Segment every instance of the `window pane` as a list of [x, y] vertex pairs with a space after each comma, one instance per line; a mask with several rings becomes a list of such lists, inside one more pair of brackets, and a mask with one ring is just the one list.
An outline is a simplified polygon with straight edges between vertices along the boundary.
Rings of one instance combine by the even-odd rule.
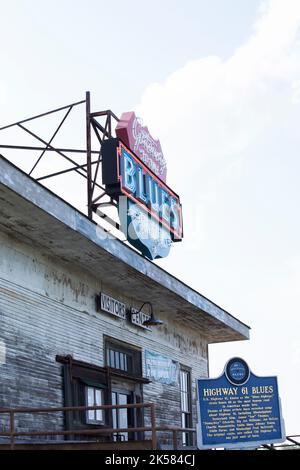
[[[128, 411], [126, 408], [122, 408], [118, 410], [118, 427], [121, 428], [128, 428]], [[128, 402], [128, 396], [125, 394], [119, 393], [118, 396], [118, 401], [120, 405], [123, 404], [127, 404]], [[128, 438], [128, 433], [126, 432], [121, 432], [120, 435], [122, 435], [123, 439], [127, 440]]]
[[[192, 421], [191, 422], [190, 406], [191, 402], [190, 389], [190, 373], [184, 370], [180, 370], [180, 381], [181, 413], [181, 424], [182, 428], [187, 428], [191, 427]], [[182, 432], [182, 445], [186, 446], [191, 444], [190, 439], [190, 434], [186, 432]]]
[[186, 373], [184, 373], [184, 391], [186, 391], [187, 393], [188, 389], [188, 374]]
[[109, 357], [108, 362], [109, 360], [109, 366], [113, 368], [115, 367], [114, 352], [112, 349], [109, 349]]
[[185, 392], [189, 391], [188, 390], [188, 373], [185, 371], [181, 371], [181, 390]]
[[94, 404], [94, 391], [92, 387], [87, 387], [87, 405], [89, 406], [93, 406]]
[[88, 420], [90, 421], [94, 421], [95, 417], [95, 415], [94, 410], [88, 410]]
[[181, 410], [187, 412], [191, 411], [190, 410], [190, 403], [189, 376], [189, 372], [181, 370], [180, 373], [180, 377], [181, 397]]
[[[94, 404], [94, 389], [91, 387], [87, 387], [87, 406], [93, 406]], [[95, 413], [94, 410], [88, 410], [87, 414], [89, 422], [90, 421], [95, 419], [94, 417]]]
[[[95, 405], [100, 406], [103, 404], [103, 391], [99, 389], [96, 389], [95, 400]], [[96, 420], [99, 421], [103, 421], [103, 410], [96, 410]]]
[[120, 393], [118, 395], [119, 400], [119, 404], [122, 405], [126, 405], [128, 402], [128, 396], [126, 394]]
[[[113, 428], [117, 428], [117, 411], [116, 409], [112, 409]], [[117, 403], [117, 394], [114, 392], [112, 392], [112, 405], [116, 405]]]
[[183, 410], [184, 395], [184, 392], [181, 391], [181, 410]]
[[108, 364], [110, 367], [119, 369], [125, 371], [129, 372], [130, 363], [131, 359], [129, 355], [123, 352], [111, 349], [109, 349], [107, 354], [108, 360]]
[[186, 395], [183, 391], [182, 393], [181, 408], [182, 411], [186, 411]]
[[124, 344], [124, 347], [121, 343], [120, 346], [116, 341], [116, 344], [108, 342], [106, 346], [106, 364], [111, 367], [130, 373], [134, 373], [138, 375], [142, 375], [141, 362], [141, 352], [133, 350], [129, 347], [131, 345]]
[[95, 400], [95, 405], [98, 405], [96, 406], [102, 405], [102, 390], [98, 389], [96, 389]]
[[115, 368], [120, 369], [120, 353], [117, 351], [115, 351]]
[[[87, 406], [99, 406], [103, 404], [103, 391], [104, 390], [93, 387], [87, 387]], [[87, 413], [87, 417], [88, 421], [103, 421], [104, 413], [103, 415], [103, 410], [88, 410]]]
[[182, 420], [181, 418], [181, 424], [184, 429], [186, 426], [186, 417], [185, 413], [182, 413], [181, 416]]
[[182, 392], [183, 388], [183, 371], [180, 371], [180, 389]]
[[124, 370], [124, 353], [121, 352], [120, 355], [120, 369], [123, 370]]
[[186, 393], [183, 392], [182, 395], [182, 411], [186, 411], [185, 412], [187, 411], [187, 406]]

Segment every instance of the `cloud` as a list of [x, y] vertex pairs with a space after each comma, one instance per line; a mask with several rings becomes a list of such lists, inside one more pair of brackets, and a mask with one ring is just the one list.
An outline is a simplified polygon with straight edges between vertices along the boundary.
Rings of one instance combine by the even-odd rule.
[[207, 240], [207, 216], [217, 202], [224, 185], [230, 185], [234, 179], [238, 179], [243, 169], [246, 150], [262, 136], [264, 132], [276, 126], [300, 101], [300, 42], [299, 38], [300, 16], [300, 0], [273, 0], [261, 4], [250, 37], [226, 59], [215, 56], [203, 57], [189, 62], [171, 74], [161, 83], [152, 83], [145, 90], [136, 109], [136, 113], [142, 117], [153, 134], [160, 138], [168, 166], [168, 182], [182, 197], [184, 204], [194, 205], [196, 186], [198, 195], [198, 208], [194, 211], [198, 219], [200, 214], [201, 237], [192, 225], [194, 219], [185, 217], [186, 240], [189, 239], [188, 247], [194, 249], [200, 238], [204, 244]]
[[[204, 161], [212, 158], [231, 157], [240, 153], [283, 113], [288, 105], [297, 104], [300, 100], [300, 45], [299, 41], [300, 5], [299, 0], [275, 0], [262, 4], [252, 34], [247, 41], [232, 54], [227, 60], [214, 56], [205, 57], [189, 62], [166, 78], [165, 83], [153, 83], [146, 88], [137, 107], [137, 112], [161, 140], [170, 168], [173, 164], [172, 157], [188, 150], [194, 165], [199, 168]], [[188, 136], [190, 136], [190, 149], [188, 145]]]
[[300, 19], [300, 0], [275, 0], [262, 3], [250, 37], [226, 59], [215, 56], [204, 57], [189, 62], [166, 78], [165, 82], [149, 84], [135, 110], [159, 139], [168, 163], [168, 183], [182, 196], [185, 239], [180, 246], [173, 247], [171, 255], [158, 263], [252, 326], [251, 341], [211, 346], [211, 369], [217, 376], [223, 368], [225, 360], [235, 355], [244, 355], [259, 374], [278, 374], [282, 388], [288, 432], [297, 432], [299, 417], [293, 391], [300, 384], [294, 369], [299, 365], [299, 315], [297, 309], [299, 295], [300, 265], [299, 241], [300, 225], [296, 214], [299, 203], [299, 187], [297, 177], [300, 168], [298, 155], [299, 141], [297, 124], [300, 120], [300, 43], [299, 39]]

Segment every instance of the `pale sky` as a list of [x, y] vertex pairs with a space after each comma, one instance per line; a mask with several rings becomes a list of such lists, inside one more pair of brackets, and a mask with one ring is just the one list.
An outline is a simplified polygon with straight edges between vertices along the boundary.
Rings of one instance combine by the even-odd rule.
[[[218, 376], [229, 358], [236, 355], [245, 358], [256, 375], [277, 375], [287, 434], [300, 434], [299, 380], [300, 370], [300, 327], [299, 304], [300, 285], [299, 158], [300, 132], [300, 0], [196, 0], [114, 1], [0, 0], [1, 21], [0, 126], [84, 98], [84, 91], [91, 90], [93, 110], [111, 109], [119, 116], [123, 111], [136, 110], [155, 136], [159, 138], [168, 164], [168, 184], [182, 197], [185, 239], [173, 247], [168, 258], [156, 262], [252, 327], [250, 341], [210, 346], [210, 376]], [[69, 193], [63, 196], [80, 207], [80, 192], [68, 187]], [[30, 143], [26, 138], [8, 133], [6, 138], [0, 134], [0, 142], [14, 141]], [[46, 141], [52, 132], [47, 123], [38, 127]], [[67, 144], [77, 145], [79, 136], [70, 129]], [[29, 168], [31, 160], [22, 155], [22, 167]], [[12, 160], [21, 166], [20, 155]], [[50, 188], [58, 190], [57, 181]]]

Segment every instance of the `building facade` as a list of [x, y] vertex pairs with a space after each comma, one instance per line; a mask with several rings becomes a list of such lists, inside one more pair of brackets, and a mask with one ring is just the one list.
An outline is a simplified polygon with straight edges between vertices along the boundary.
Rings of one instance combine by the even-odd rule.
[[[148, 440], [150, 433], [142, 429], [151, 426], [150, 408], [117, 406], [151, 403], [155, 405], [158, 446], [165, 447], [172, 445], [172, 436], [167, 427], [182, 429], [177, 436], [179, 445], [194, 446], [193, 432], [183, 430], [195, 428], [197, 420], [196, 378], [209, 376], [208, 345], [212, 343], [249, 339], [249, 328], [227, 312], [120, 241], [108, 236], [102, 229], [81, 213], [1, 157], [0, 162], [0, 313], [1, 323], [0, 346], [0, 409], [33, 408], [94, 407], [99, 408], [41, 413], [21, 413], [14, 416], [15, 432], [54, 432], [46, 436], [17, 436], [15, 442], [35, 442], [39, 440], [66, 441], [81, 441], [127, 442]], [[151, 302], [156, 317], [163, 321], [163, 325], [144, 327], [141, 323], [148, 313], [148, 304], [143, 309], [144, 317], [136, 313], [145, 302]], [[3, 444], [8, 439], [9, 415], [2, 412], [0, 416]], [[75, 433], [66, 435], [54, 433], [71, 430]], [[112, 408], [100, 408], [110, 404]]]

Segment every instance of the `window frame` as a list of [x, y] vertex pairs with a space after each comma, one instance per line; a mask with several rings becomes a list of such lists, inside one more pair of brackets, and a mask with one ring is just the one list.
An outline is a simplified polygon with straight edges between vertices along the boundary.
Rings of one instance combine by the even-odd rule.
[[[132, 399], [134, 403], [143, 403], [143, 384], [147, 384], [151, 381], [142, 375], [142, 349], [131, 347], [126, 342], [124, 350], [131, 352], [135, 355], [137, 365], [135, 371], [139, 372], [139, 366], [141, 374], [133, 375], [120, 370], [111, 368], [107, 365], [101, 366], [94, 364], [85, 362], [75, 359], [70, 355], [62, 356], [56, 354], [56, 361], [62, 364], [63, 394], [64, 406], [68, 407], [87, 406], [86, 393], [86, 387], [89, 386], [103, 389], [103, 404], [111, 405], [111, 396], [113, 384], [116, 380], [120, 384], [125, 383], [130, 384], [135, 383]], [[109, 409], [104, 409], [104, 422], [88, 422], [86, 414], [88, 410], [78, 410], [68, 411], [64, 413], [65, 430], [73, 429], [77, 430], [89, 428], [112, 428], [112, 411]], [[143, 428], [144, 418], [143, 410], [138, 408], [134, 420]], [[76, 440], [84, 437], [78, 434], [65, 436], [67, 440]], [[103, 433], [103, 440], [110, 440], [110, 436]], [[120, 343], [111, 338], [107, 338], [115, 345]], [[142, 433], [130, 433], [130, 439], [132, 435], [142, 436]], [[106, 356], [104, 348], [104, 362]], [[105, 335], [103, 344], [105, 348]]]
[[[110, 368], [114, 370], [114, 372], [134, 377], [142, 378], [142, 350], [133, 346], [130, 344], [116, 340], [115, 338], [108, 337], [104, 337], [104, 351], [105, 365]], [[126, 371], [124, 368], [110, 366], [110, 351], [114, 351], [116, 358], [116, 354], [124, 355], [128, 366]]]
[[[97, 365], [73, 359], [72, 355], [64, 356], [57, 355], [56, 360], [63, 364], [64, 398], [64, 406], [68, 407], [87, 406], [86, 389], [87, 386], [98, 388], [103, 390], [103, 404], [109, 404], [110, 394], [109, 378], [106, 369]], [[72, 429], [76, 430], [99, 427], [102, 428], [111, 427], [111, 423], [109, 410], [103, 410], [103, 422], [87, 422], [87, 410], [81, 411], [74, 411], [65, 412], [64, 418], [66, 431]], [[77, 435], [67, 436], [67, 439], [79, 439], [83, 436]]]
[[[129, 403], [143, 403], [143, 384], [150, 381], [142, 376], [142, 349], [128, 343], [122, 342], [112, 337], [104, 336], [104, 355], [106, 367], [108, 367], [111, 371], [110, 373], [112, 377], [111, 396], [111, 401], [113, 393], [128, 395], [129, 399]], [[131, 366], [126, 370], [110, 366], [110, 350], [126, 355], [128, 363]], [[138, 408], [134, 410], [129, 408], [127, 412], [129, 427], [134, 427], [134, 423], [142, 428], [144, 424], [144, 410]], [[129, 431], [126, 437], [129, 440], [135, 440], [135, 434], [137, 439], [141, 439], [143, 435], [143, 432], [134, 433]], [[123, 384], [131, 384], [129, 394], [127, 387]], [[138, 390], [133, 391], [132, 386], [133, 382]], [[115, 413], [118, 423], [118, 417], [119, 411], [117, 409]], [[113, 420], [113, 410], [111, 414], [112, 422]]]
[[[180, 402], [180, 419], [182, 428], [192, 428], [193, 419], [192, 406], [192, 395], [191, 384], [192, 378], [191, 369], [186, 366], [180, 365], [179, 380]], [[191, 432], [182, 432], [182, 445], [185, 447], [191, 446], [193, 441], [193, 437]], [[182, 374], [185, 374], [187, 378], [186, 383], [186, 389], [183, 390], [182, 387], [183, 382], [182, 379]], [[187, 410], [183, 409], [186, 401], [187, 405]]]
[[[130, 427], [134, 427], [134, 410], [129, 408], [130, 409], [116, 409], [112, 410], [112, 427], [116, 429], [121, 427], [120, 422], [122, 410], [126, 412], [126, 418], [129, 431], [125, 432], [118, 433], [114, 433], [113, 440], [115, 441], [120, 440], [124, 440], [121, 438], [123, 435], [125, 441], [132, 440], [134, 437], [134, 433], [130, 432]], [[114, 387], [111, 392], [112, 394], [112, 405], [114, 401], [116, 401], [115, 405], [116, 404], [120, 404], [119, 399], [121, 395], [126, 396], [127, 404], [132, 404], [134, 401], [134, 394], [132, 391], [128, 391]], [[115, 394], [116, 400], [113, 400], [113, 396]]]
[[[91, 385], [85, 385], [85, 400], [86, 406], [99, 406], [104, 405], [105, 397], [104, 391], [103, 387]], [[86, 410], [86, 424], [97, 425], [105, 425], [105, 412], [104, 408], [99, 410]], [[93, 390], [93, 404], [89, 404], [89, 390]], [[100, 392], [101, 399], [101, 403], [98, 405], [96, 401], [96, 397], [97, 391]], [[90, 412], [94, 413], [94, 415], [95, 419], [89, 417]], [[101, 412], [101, 419], [97, 419], [97, 413]]]
[[[131, 373], [133, 369], [133, 354], [130, 353], [122, 349], [122, 350], [114, 346], [110, 345], [109, 345], [106, 351], [106, 360], [109, 367], [119, 370], [125, 373]], [[110, 359], [112, 359], [113, 356], [113, 361]], [[112, 363], [113, 362], [113, 365], [111, 365]], [[118, 364], [119, 366], [116, 365]]]

